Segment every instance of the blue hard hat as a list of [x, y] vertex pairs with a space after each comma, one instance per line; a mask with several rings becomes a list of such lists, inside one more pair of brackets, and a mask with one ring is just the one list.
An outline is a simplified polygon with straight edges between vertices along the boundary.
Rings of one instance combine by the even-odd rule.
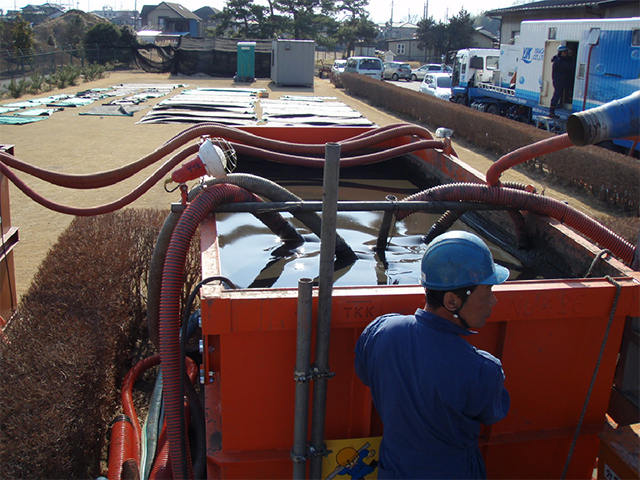
[[568, 48], [564, 45], [560, 45], [559, 47], [558, 45], [557, 52], [559, 53], [564, 51], [568, 51]]
[[429, 243], [423, 257], [421, 267], [421, 283], [423, 287], [433, 290], [454, 290], [465, 287], [477, 285], [494, 285], [504, 283], [509, 278], [509, 270], [495, 263], [488, 247], [479, 237], [471, 233], [463, 231], [452, 231], [444, 233]]

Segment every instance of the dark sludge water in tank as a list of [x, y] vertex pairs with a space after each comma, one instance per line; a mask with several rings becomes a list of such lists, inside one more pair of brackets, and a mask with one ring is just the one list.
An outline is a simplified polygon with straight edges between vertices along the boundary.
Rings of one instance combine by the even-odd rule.
[[[317, 280], [320, 254], [320, 239], [287, 211], [282, 215], [294, 225], [305, 241], [302, 245], [288, 246], [250, 213], [220, 213], [216, 215], [219, 244], [221, 251], [221, 273], [240, 288], [295, 288], [299, 279], [305, 277]], [[358, 260], [346, 264], [336, 261], [334, 275], [334, 286], [414, 285], [419, 283], [420, 263], [426, 246], [421, 239], [442, 214], [419, 212], [393, 224], [387, 246], [383, 259], [376, 253], [376, 245], [383, 213], [375, 211], [339, 212], [337, 220], [337, 231], [356, 254]], [[339, 201], [384, 201], [389, 194], [400, 199], [429, 187], [412, 183], [413, 176], [410, 171], [391, 162], [382, 162], [371, 166], [342, 169], [340, 173]], [[322, 170], [262, 162], [251, 162], [245, 172], [270, 179], [305, 200], [322, 201]], [[511, 279], [531, 276], [519, 261], [486, 240], [497, 262], [512, 270]], [[460, 221], [456, 221], [452, 229], [474, 231]]]

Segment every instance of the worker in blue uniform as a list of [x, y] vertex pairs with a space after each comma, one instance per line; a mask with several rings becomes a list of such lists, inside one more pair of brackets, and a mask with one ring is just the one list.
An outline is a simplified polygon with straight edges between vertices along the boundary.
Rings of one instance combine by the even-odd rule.
[[575, 73], [575, 62], [572, 62], [568, 46], [560, 45], [557, 50], [557, 55], [553, 56], [551, 60], [552, 64], [552, 81], [554, 89], [550, 104], [549, 117], [557, 118], [555, 111], [556, 107], [564, 100], [565, 92], [572, 90], [573, 80]]
[[366, 327], [355, 346], [355, 372], [371, 390], [373, 401], [383, 423], [383, 436], [380, 448], [378, 479], [457, 479], [486, 478], [485, 466], [479, 450], [478, 439], [481, 424], [490, 425], [503, 419], [509, 410], [510, 400], [504, 385], [504, 373], [500, 361], [489, 353], [471, 346], [464, 338], [483, 326], [497, 301], [491, 286], [505, 282], [509, 275], [508, 270], [496, 264], [486, 244], [476, 235], [461, 231], [453, 231], [440, 235], [428, 245], [421, 263], [421, 282], [426, 292], [426, 306], [412, 315], [390, 314], [379, 317]]

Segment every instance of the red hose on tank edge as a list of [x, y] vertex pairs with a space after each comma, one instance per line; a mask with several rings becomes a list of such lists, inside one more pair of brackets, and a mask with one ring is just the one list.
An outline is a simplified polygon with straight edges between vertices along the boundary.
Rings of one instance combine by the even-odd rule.
[[255, 196], [245, 190], [233, 185], [221, 184], [206, 189], [189, 204], [183, 213], [174, 231], [168, 248], [162, 277], [160, 307], [160, 353], [162, 360], [162, 370], [164, 382], [165, 407], [170, 456], [174, 479], [193, 478], [193, 472], [189, 449], [186, 443], [186, 434], [184, 423], [182, 397], [180, 393], [180, 345], [179, 341], [180, 301], [182, 289], [184, 265], [191, 240], [199, 225], [214, 208], [222, 203], [255, 201]]
[[[467, 183], [454, 183], [435, 187], [407, 197], [402, 201], [473, 201], [511, 207], [537, 214], [551, 217], [578, 231], [596, 243], [607, 249], [620, 258], [629, 266], [633, 260], [636, 248], [631, 244], [609, 229], [588, 216], [557, 200], [523, 191], [509, 188]], [[404, 211], [400, 210], [397, 215], [398, 220], [408, 217], [414, 211]], [[402, 200], [397, 205], [401, 208]]]
[[490, 166], [486, 174], [486, 181], [489, 186], [498, 186], [500, 183], [499, 178], [502, 173], [512, 167], [536, 157], [574, 146], [569, 137], [567, 133], [555, 136], [517, 149], [503, 156]]
[[74, 207], [62, 205], [47, 199], [37, 193], [16, 176], [15, 173], [4, 164], [0, 162], [0, 171], [27, 196], [41, 205], [53, 211], [60, 213], [78, 216], [88, 216], [99, 215], [113, 212], [131, 203], [148, 191], [151, 187], [159, 181], [180, 162], [197, 153], [198, 149], [197, 144], [184, 149], [169, 160], [165, 164], [130, 193], [111, 203], [99, 206], [91, 207]]
[[[111, 203], [93, 207], [75, 207], [63, 205], [49, 200], [34, 191], [15, 175], [13, 171], [6, 165], [0, 162], [0, 171], [26, 195], [30, 198], [46, 208], [60, 213], [78, 216], [90, 216], [110, 213], [130, 204], [145, 193], [179, 163], [198, 151], [198, 145], [192, 145], [179, 152], [130, 193]], [[340, 167], [349, 167], [379, 162], [415, 151], [430, 148], [447, 148], [446, 142], [435, 140], [422, 140], [364, 155], [347, 158], [340, 161]], [[281, 154], [254, 147], [243, 145], [237, 145], [238, 152], [281, 163], [312, 167], [324, 167], [324, 159], [286, 154]]]
[[[269, 139], [231, 127], [214, 124], [200, 124], [185, 130], [151, 153], [130, 164], [108, 171], [94, 174], [66, 174], [48, 170], [29, 164], [6, 152], [0, 152], [0, 163], [58, 186], [77, 189], [91, 189], [109, 186], [129, 178], [190, 141], [203, 136], [221, 136], [242, 141], [238, 144], [232, 143], [236, 147], [243, 145], [251, 145], [259, 149], [269, 149], [276, 153], [292, 153], [306, 155], [323, 155], [325, 144], [300, 144]], [[371, 147], [397, 137], [410, 135], [429, 140], [433, 139], [431, 133], [423, 127], [410, 124], [396, 124], [368, 131], [340, 142], [342, 154], [362, 148]], [[451, 147], [447, 146], [451, 153], [456, 154]]]
[[[554, 152], [574, 145], [566, 134], [556, 136], [522, 147], [503, 156], [490, 167], [486, 175], [486, 181], [489, 186], [502, 186], [499, 178], [502, 173], [512, 167], [539, 156]], [[530, 242], [523, 217], [521, 212], [510, 210], [508, 213], [514, 225], [519, 248], [530, 249]]]

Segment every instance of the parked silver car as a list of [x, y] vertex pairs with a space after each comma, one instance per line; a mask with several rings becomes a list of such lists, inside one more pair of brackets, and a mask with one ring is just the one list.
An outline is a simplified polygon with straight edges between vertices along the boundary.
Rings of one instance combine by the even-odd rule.
[[411, 69], [409, 63], [397, 62], [385, 62], [384, 65], [383, 75], [383, 79], [390, 79], [396, 81], [400, 79], [404, 79], [407, 81], [411, 81]]
[[343, 72], [362, 74], [378, 79], [382, 79], [382, 73], [384, 68], [382, 60], [376, 57], [366, 57], [358, 56], [354, 57], [349, 57]]
[[347, 59], [336, 59], [331, 69], [331, 70], [334, 75], [338, 75], [343, 72], [347, 63]]
[[425, 64], [416, 69], [412, 69], [412, 80], [415, 81], [419, 80], [423, 80], [426, 73], [452, 73], [452, 69], [450, 66], [442, 64]]
[[445, 100], [450, 100], [451, 94], [451, 76], [447, 73], [427, 73], [425, 76], [419, 88], [420, 92]]

